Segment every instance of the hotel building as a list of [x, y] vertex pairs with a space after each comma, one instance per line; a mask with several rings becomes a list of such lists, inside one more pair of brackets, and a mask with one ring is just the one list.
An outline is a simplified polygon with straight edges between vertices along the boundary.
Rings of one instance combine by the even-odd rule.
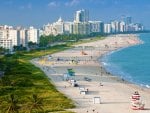
[[17, 46], [18, 42], [17, 34], [17, 30], [13, 29], [13, 27], [12, 26], [8, 26], [4, 25], [6, 26], [0, 26], [0, 47], [2, 47], [6, 49], [9, 49], [11, 52], [13, 50], [13, 46]]

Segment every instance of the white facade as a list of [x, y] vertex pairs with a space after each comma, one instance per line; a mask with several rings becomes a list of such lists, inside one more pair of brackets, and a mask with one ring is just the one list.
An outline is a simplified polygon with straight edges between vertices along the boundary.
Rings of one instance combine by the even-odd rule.
[[64, 22], [64, 34], [72, 34], [73, 32], [73, 22]]
[[104, 24], [104, 33], [111, 33], [111, 24]]
[[120, 22], [116, 21], [112, 21], [111, 24], [111, 31], [112, 33], [116, 33], [120, 31]]
[[17, 30], [11, 29], [9, 31], [9, 39], [12, 39], [12, 44], [13, 46], [17, 46], [18, 41], [17, 34]]
[[30, 27], [28, 30], [28, 42], [39, 43], [39, 35], [38, 30], [33, 27]]
[[100, 21], [89, 21], [90, 25], [91, 32], [99, 32], [103, 33], [104, 25], [104, 23]]
[[73, 25], [73, 34], [85, 34], [83, 35], [90, 34], [91, 33], [89, 19], [89, 14], [88, 10], [87, 10], [81, 9], [83, 10], [79, 10], [75, 12], [75, 15]]
[[64, 32], [64, 23], [61, 17], [60, 17], [57, 22], [53, 23], [53, 25], [56, 30], [56, 34], [53, 35], [63, 34]]
[[43, 35], [47, 35], [45, 36], [57, 34], [56, 28], [51, 24], [47, 23], [49, 24], [43, 26]]
[[60, 18], [62, 17], [60, 17], [57, 22], [56, 22], [52, 24], [48, 24], [43, 26], [43, 35], [47, 35], [46, 36], [50, 35], [54, 35], [55, 36], [59, 34], [64, 34], [64, 23], [62, 19]]
[[90, 25], [87, 21], [87, 23], [83, 22], [78, 23], [74, 22], [73, 25], [73, 34], [83, 34], [84, 35], [92, 33], [90, 31]]
[[76, 11], [75, 15], [74, 22], [78, 23], [83, 22], [88, 22], [89, 20], [89, 12], [86, 10], [83, 9], [81, 10]]
[[126, 25], [124, 21], [120, 22], [120, 32], [125, 32], [126, 31], [125, 27]]
[[113, 22], [111, 22], [111, 32], [114, 33], [116, 32], [116, 24], [113, 20]]
[[28, 36], [27, 38], [28, 34], [27, 36], [27, 30], [25, 29], [19, 29], [18, 32], [18, 38], [19, 42], [18, 45], [22, 45], [23, 47], [27, 47], [28, 43]]
[[44, 31], [40, 29], [39, 30], [39, 37], [43, 35], [44, 33]]
[[9, 49], [11, 52], [13, 49], [12, 40], [10, 39], [0, 39], [0, 47], [2, 47], [6, 49]]
[[8, 50], [12, 51], [14, 46], [17, 46], [18, 41], [17, 36], [17, 30], [13, 29], [12, 26], [8, 26], [4, 25], [6, 26], [0, 26], [0, 47], [2, 47], [6, 49], [10, 49]]

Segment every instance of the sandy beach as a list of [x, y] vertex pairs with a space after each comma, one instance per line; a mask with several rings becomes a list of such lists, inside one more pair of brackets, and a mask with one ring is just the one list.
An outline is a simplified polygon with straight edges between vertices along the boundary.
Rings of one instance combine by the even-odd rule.
[[[74, 101], [76, 108], [68, 110], [78, 113], [150, 113], [150, 89], [144, 88], [138, 86], [123, 80], [105, 71], [102, 66], [102, 63], [99, 62], [99, 58], [104, 55], [112, 51], [113, 51], [142, 43], [139, 39], [137, 35], [130, 34], [130, 35], [127, 34], [123, 35], [113, 35], [108, 37], [103, 40], [76, 45], [74, 48], [50, 55], [44, 56], [41, 58], [34, 58], [31, 62], [42, 69], [51, 80], [50, 81], [55, 85], [58, 90]], [[142, 101], [145, 105], [145, 110], [131, 110], [131, 95], [137, 90], [141, 96]], [[67, 69], [73, 69], [76, 75], [69, 78], [76, 80], [78, 87], [73, 87], [69, 81], [64, 80], [64, 74], [67, 73]], [[86, 94], [80, 92], [82, 88], [87, 91]], [[94, 99], [98, 99], [100, 103], [94, 103]]]

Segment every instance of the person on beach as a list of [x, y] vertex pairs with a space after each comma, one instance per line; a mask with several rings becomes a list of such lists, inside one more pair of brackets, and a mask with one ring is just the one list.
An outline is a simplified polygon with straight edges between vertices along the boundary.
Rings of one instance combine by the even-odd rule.
[[87, 87], [87, 93], [89, 91]]
[[135, 95], [139, 95], [138, 91], [135, 91], [134, 93]]
[[99, 86], [103, 86], [103, 85], [100, 81]]
[[95, 109], [91, 110], [94, 112], [95, 112]]

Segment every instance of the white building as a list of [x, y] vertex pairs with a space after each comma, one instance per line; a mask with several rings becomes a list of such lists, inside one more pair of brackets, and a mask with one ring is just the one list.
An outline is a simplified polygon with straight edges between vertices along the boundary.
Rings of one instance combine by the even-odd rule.
[[90, 23], [89, 22], [85, 23], [87, 22], [82, 22], [78, 23], [74, 22], [73, 25], [73, 34], [79, 34], [86, 35], [91, 33], [90, 30]]
[[120, 22], [116, 21], [112, 21], [111, 24], [111, 31], [112, 33], [116, 33], [120, 32]]
[[53, 25], [56, 30], [56, 34], [53, 35], [64, 34], [64, 23], [61, 17], [60, 17], [57, 22], [53, 23]]
[[89, 19], [89, 14], [88, 10], [87, 10], [81, 9], [83, 10], [79, 10], [75, 12], [75, 15], [73, 25], [73, 34], [84, 34], [82, 35], [90, 34], [91, 33]]
[[64, 34], [73, 34], [73, 22], [64, 22]]
[[17, 33], [18, 37], [19, 42], [18, 45], [22, 45], [23, 47], [27, 47], [28, 45], [28, 37], [27, 30], [25, 29], [18, 29], [18, 35]]
[[12, 44], [13, 46], [17, 46], [18, 44], [18, 43], [17, 30], [13, 29], [10, 29], [9, 32], [9, 36], [8, 36], [11, 40], [12, 38]]
[[104, 23], [100, 21], [89, 21], [90, 25], [91, 32], [98, 32], [103, 33], [104, 31]]
[[142, 25], [138, 23], [134, 23], [136, 24], [133, 24], [133, 29], [136, 31], [140, 31], [144, 30]]
[[28, 38], [28, 42], [39, 43], [39, 34], [38, 30], [33, 27], [30, 27], [28, 30], [28, 34], [27, 32]]
[[39, 31], [39, 36], [40, 38], [43, 34], [44, 36], [44, 31], [41, 29], [37, 30]]
[[[59, 20], [51, 24], [47, 23], [49, 24], [43, 26], [43, 35], [49, 36], [47, 35], [54, 35], [55, 36], [59, 34], [64, 34], [65, 30], [64, 25], [65, 24], [61, 17], [58, 19]], [[66, 31], [70, 31], [71, 30], [67, 30], [71, 27], [67, 28], [68, 23], [66, 23], [65, 27], [66, 25]]]
[[57, 32], [53, 25], [48, 23], [48, 24], [43, 26], [43, 35], [48, 36], [49, 35], [53, 35], [57, 33]]
[[104, 33], [111, 33], [111, 24], [104, 24]]
[[6, 49], [10, 49], [8, 50], [12, 51], [14, 46], [17, 46], [18, 41], [17, 36], [17, 30], [13, 29], [13, 27], [11, 26], [4, 25], [6, 26], [0, 26], [0, 47], [2, 47]]
[[125, 32], [126, 30], [126, 25], [124, 21], [121, 21], [120, 24], [120, 32]]
[[89, 20], [89, 14], [88, 10], [81, 9], [83, 10], [79, 10], [75, 12], [74, 22], [78, 23], [83, 22], [88, 22]]

